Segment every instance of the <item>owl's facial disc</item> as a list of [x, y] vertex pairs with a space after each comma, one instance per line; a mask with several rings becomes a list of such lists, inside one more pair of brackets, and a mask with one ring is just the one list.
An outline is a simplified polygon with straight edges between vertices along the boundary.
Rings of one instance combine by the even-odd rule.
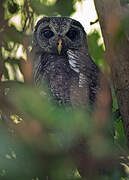
[[34, 34], [34, 38], [35, 42], [38, 46], [37, 47], [44, 52], [61, 55], [67, 55], [67, 51], [71, 49], [72, 50], [78, 50], [86, 45], [87, 45], [86, 36], [86, 35], [82, 26], [78, 21], [70, 19], [71, 18], [61, 17], [50, 17], [52, 18], [47, 17], [40, 20], [39, 21], [36, 26]]

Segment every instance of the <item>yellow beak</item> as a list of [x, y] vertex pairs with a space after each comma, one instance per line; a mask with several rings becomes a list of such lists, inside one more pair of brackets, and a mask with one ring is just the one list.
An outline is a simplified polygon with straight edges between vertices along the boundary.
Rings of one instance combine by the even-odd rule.
[[59, 37], [57, 49], [59, 54], [60, 55], [62, 48], [62, 39], [60, 38]]

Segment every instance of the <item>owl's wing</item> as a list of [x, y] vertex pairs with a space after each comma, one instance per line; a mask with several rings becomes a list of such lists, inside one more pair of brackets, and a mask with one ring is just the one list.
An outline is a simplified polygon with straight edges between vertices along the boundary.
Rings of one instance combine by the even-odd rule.
[[78, 51], [76, 50], [68, 50], [67, 53], [69, 58], [68, 58], [71, 69], [72, 69], [79, 74], [79, 85], [80, 87], [83, 86], [84, 82], [87, 81], [88, 81], [89, 84], [92, 80], [92, 79], [96, 79], [98, 75], [99, 70], [98, 68], [92, 60], [87, 51], [88, 50], [82, 49]]
[[[112, 106], [112, 99], [110, 85], [107, 78], [106, 77], [104, 73], [102, 73], [95, 63], [94, 63], [92, 59], [88, 53], [87, 49], [82, 49], [79, 51], [74, 51], [70, 50], [67, 52], [70, 60], [69, 61], [70, 64], [70, 61], [74, 62], [75, 67], [79, 69], [78, 71], [79, 73], [79, 87], [87, 87], [88, 85], [89, 91], [89, 98], [91, 103], [93, 104], [95, 101], [99, 93], [99, 95], [101, 98], [101, 99], [105, 98], [107, 95], [107, 94], [105, 95], [106, 91], [108, 93], [109, 97], [107, 97], [110, 102], [109, 104], [111, 108]], [[73, 67], [72, 69], [74, 70], [75, 68]], [[73, 56], [73, 60], [72, 58]], [[104, 95], [105, 97], [103, 97]]]
[[70, 67], [76, 72], [78, 73], [79, 77], [79, 82], [78, 87], [81, 88], [86, 89], [86, 91], [89, 91], [89, 98], [91, 102], [93, 102], [95, 101], [95, 97], [98, 89], [99, 89], [99, 79], [98, 81], [100, 71], [98, 67], [96, 65], [92, 60], [86, 49], [82, 49], [78, 51], [76, 50], [68, 50], [67, 55], [68, 53]]
[[79, 63], [79, 56], [72, 51], [70, 50], [67, 51], [67, 52], [69, 59], [68, 58], [69, 62], [71, 69], [72, 69], [76, 72], [79, 73], [80, 72]]
[[71, 49], [67, 51], [67, 52], [69, 59], [68, 58], [70, 66], [75, 72], [76, 72], [87, 73], [85, 72], [86, 70], [87, 69], [91, 69], [95, 71], [98, 69], [98, 68], [92, 60], [87, 50], [85, 49], [75, 50], [71, 50]]

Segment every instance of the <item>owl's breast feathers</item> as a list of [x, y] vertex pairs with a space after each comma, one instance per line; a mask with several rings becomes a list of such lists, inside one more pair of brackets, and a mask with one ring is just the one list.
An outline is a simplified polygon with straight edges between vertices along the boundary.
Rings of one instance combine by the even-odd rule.
[[69, 63], [67, 59], [67, 57], [61, 56], [54, 54], [45, 54], [40, 57], [40, 61], [35, 65], [35, 69], [34, 72], [38, 72], [34, 74], [34, 78], [35, 82], [38, 86], [42, 85], [44, 81], [48, 84], [48, 87], [51, 93], [55, 100], [59, 101], [59, 102], [64, 104], [67, 103], [69, 104], [70, 102], [70, 89], [72, 81], [73, 81], [76, 83], [78, 80], [78, 74], [77, 74], [70, 68]]
[[95, 100], [96, 90], [97, 84], [98, 68], [92, 64], [91, 65], [87, 70], [87, 75], [84, 74], [80, 72], [74, 71], [71, 67], [69, 60], [67, 56], [61, 56], [54, 54], [50, 54], [46, 53], [46, 54], [41, 55], [39, 59], [34, 67], [35, 68], [34, 72], [34, 80], [37, 85], [40, 86], [44, 83], [44, 80], [48, 85], [48, 87], [54, 99], [61, 103], [65, 104], [66, 103], [76, 105], [88, 104], [88, 102], [92, 102], [92, 104]]

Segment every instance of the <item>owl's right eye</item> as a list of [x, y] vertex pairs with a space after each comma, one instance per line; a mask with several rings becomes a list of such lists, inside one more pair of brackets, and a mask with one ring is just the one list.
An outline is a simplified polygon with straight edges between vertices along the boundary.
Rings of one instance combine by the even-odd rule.
[[54, 36], [54, 33], [50, 30], [46, 30], [42, 32], [45, 38], [46, 37], [48, 39]]

